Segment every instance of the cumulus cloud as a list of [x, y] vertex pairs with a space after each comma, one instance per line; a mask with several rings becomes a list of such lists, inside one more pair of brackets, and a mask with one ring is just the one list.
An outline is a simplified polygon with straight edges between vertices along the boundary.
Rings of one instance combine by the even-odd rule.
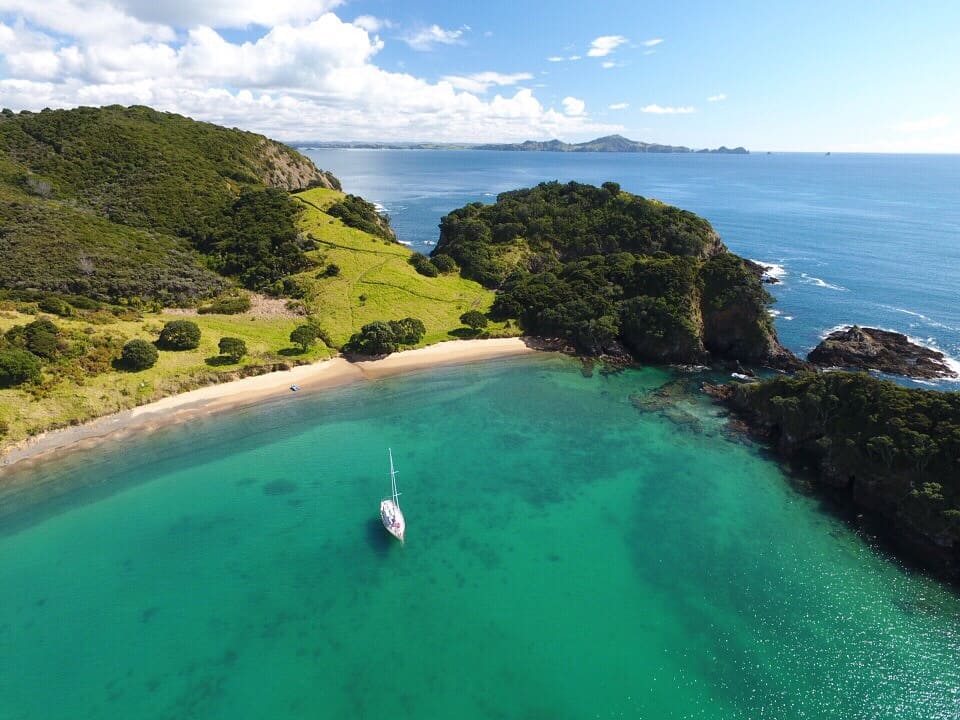
[[569, 96], [562, 99], [562, 104], [565, 113], [569, 116], [579, 116], [584, 114], [585, 108], [585, 103], [583, 100]]
[[894, 130], [911, 133], [922, 133], [945, 128], [951, 123], [951, 119], [947, 116], [943, 114], [912, 120], [900, 122], [892, 126]]
[[695, 112], [695, 108], [691, 106], [661, 106], [657, 104], [652, 104], [642, 107], [641, 111], [645, 113], [658, 114], [690, 114]]
[[629, 108], [629, 104], [625, 102], [618, 102], [620, 103], [615, 103], [608, 106], [609, 110], [621, 110]]
[[708, 102], [718, 102], [723, 101], [727, 99], [727, 95], [724, 93], [720, 93], [715, 95], [709, 96], [707, 99]]
[[353, 24], [369, 32], [375, 33], [384, 28], [392, 27], [393, 23], [391, 21], [370, 15], [361, 15], [354, 19]]
[[[18, 110], [110, 104], [143, 104], [228, 126], [239, 126], [287, 140], [334, 139], [423, 139], [492, 141], [547, 137], [567, 137], [621, 130], [620, 126], [595, 123], [586, 115], [583, 101], [566, 97], [559, 110], [543, 105], [529, 88], [485, 98], [479, 95], [493, 86], [509, 86], [530, 78], [530, 73], [501, 74], [492, 71], [434, 83], [407, 73], [386, 71], [375, 63], [384, 42], [361, 27], [328, 13], [306, 23], [280, 23], [254, 41], [233, 42], [209, 25], [197, 25], [179, 33], [119, 11], [107, 19], [128, 34], [120, 38], [104, 37], [88, 29], [97, 24], [105, 4], [90, 1], [88, 14], [73, 16], [79, 33], [63, 32], [61, 20], [34, 13], [35, 19], [26, 18], [27, 10], [0, 18], [0, 107]], [[80, 1], [50, 0], [76, 10]], [[16, 4], [17, 0], [0, 0], [0, 8]], [[23, 18], [27, 21], [30, 32], [24, 35]]]
[[447, 45], [462, 44], [464, 32], [469, 30], [469, 25], [458, 29], [446, 30], [435, 24], [409, 35], [403, 39], [411, 48], [421, 51], [431, 50], [438, 45]]
[[644, 41], [643, 40], [643, 45], [647, 47], [653, 47], [658, 45], [665, 41], [661, 38], [656, 38]]
[[514, 85], [521, 81], [533, 79], [533, 74], [525, 72], [512, 74], [505, 74], [489, 71], [463, 76], [445, 76], [442, 80], [449, 83], [455, 88], [474, 93], [484, 93], [492, 86], [507, 86]]
[[621, 35], [609, 35], [605, 36], [599, 36], [592, 41], [588, 52], [588, 56], [593, 57], [603, 57], [608, 55], [621, 45], [627, 42], [627, 38]]

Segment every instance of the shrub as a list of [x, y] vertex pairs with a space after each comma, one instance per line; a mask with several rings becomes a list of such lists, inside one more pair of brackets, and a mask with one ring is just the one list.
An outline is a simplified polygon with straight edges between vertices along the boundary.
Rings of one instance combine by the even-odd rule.
[[121, 362], [129, 371], [139, 371], [147, 369], [155, 365], [158, 359], [158, 351], [154, 345], [142, 339], [135, 339], [127, 342], [123, 347], [121, 353]]
[[376, 321], [363, 326], [360, 332], [353, 334], [345, 348], [353, 352], [366, 355], [378, 355], [389, 354], [398, 350], [400, 345], [412, 345], [418, 343], [425, 333], [424, 324], [419, 319], [407, 317], [401, 320], [393, 320], [388, 322]]
[[440, 274], [437, 268], [426, 255], [415, 253], [409, 258], [408, 263], [412, 265], [419, 274], [429, 277], [436, 277]]
[[4, 420], [0, 420], [0, 438], [8, 434], [10, 427], [8, 422]]
[[243, 339], [231, 337], [224, 337], [220, 339], [218, 346], [220, 354], [227, 356], [235, 361], [239, 361], [243, 356], [247, 354], [247, 348]]
[[338, 276], [341, 272], [341, 268], [337, 265], [333, 263], [329, 263], [323, 271], [316, 276], [319, 279]]
[[248, 295], [232, 295], [218, 298], [208, 304], [198, 308], [198, 314], [221, 314], [230, 315], [242, 313], [249, 311], [251, 307], [251, 301]]
[[38, 308], [43, 311], [56, 315], [65, 317], [72, 315], [72, 309], [70, 305], [61, 299], [54, 296], [47, 296], [39, 301]]
[[16, 348], [9, 349], [0, 351], [0, 387], [10, 387], [29, 382], [39, 382], [41, 374], [41, 363], [38, 357], [28, 351]]
[[174, 320], [166, 323], [159, 336], [158, 344], [162, 349], [175, 350], [183, 350], [194, 349], [198, 347], [201, 335], [200, 329], [195, 322], [184, 320]]
[[410, 317], [396, 321], [392, 320], [387, 323], [394, 334], [397, 343], [401, 345], [413, 345], [419, 342], [425, 334], [426, 331], [423, 322], [415, 318]]
[[365, 355], [380, 355], [394, 353], [398, 348], [395, 333], [388, 323], [381, 321], [377, 321], [364, 325], [359, 333], [355, 333], [350, 339], [347, 346], [349, 350]]
[[309, 347], [315, 344], [318, 336], [317, 328], [310, 324], [304, 324], [296, 327], [290, 334], [290, 341], [301, 347], [302, 352], [306, 352]]
[[431, 262], [439, 272], [446, 274], [457, 270], [457, 265], [454, 259], [449, 255], [441, 253], [431, 257]]
[[476, 310], [471, 310], [459, 316], [460, 321], [465, 325], [475, 330], [479, 330], [488, 326], [488, 319], [484, 314]]

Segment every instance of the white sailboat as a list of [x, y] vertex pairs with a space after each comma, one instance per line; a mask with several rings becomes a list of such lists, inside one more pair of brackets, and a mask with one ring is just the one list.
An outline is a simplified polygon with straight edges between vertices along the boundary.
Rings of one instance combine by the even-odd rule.
[[392, 454], [392, 449], [388, 449], [390, 461], [390, 469], [392, 488], [392, 497], [382, 499], [380, 506], [381, 520], [387, 531], [403, 543], [405, 530], [405, 520], [399, 505], [399, 495], [396, 482], [396, 472], [393, 461]]

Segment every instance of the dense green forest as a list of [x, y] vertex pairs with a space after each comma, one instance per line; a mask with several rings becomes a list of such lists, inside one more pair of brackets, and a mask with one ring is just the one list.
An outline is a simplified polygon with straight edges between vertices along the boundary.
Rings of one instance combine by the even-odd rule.
[[83, 294], [103, 301], [156, 300], [166, 304], [183, 304], [214, 295], [225, 285], [217, 273], [233, 276], [249, 288], [265, 289], [304, 267], [303, 254], [292, 238], [299, 207], [285, 192], [317, 185], [339, 189], [338, 180], [295, 151], [265, 137], [146, 108], [113, 106], [14, 114], [6, 109], [0, 116], [0, 287]]
[[819, 374], [802, 372], [793, 377], [776, 377], [759, 383], [736, 386], [729, 402], [748, 419], [751, 426], [766, 436], [781, 454], [815, 470], [818, 482], [847, 494], [854, 505], [881, 520], [889, 537], [914, 550], [914, 555], [927, 564], [960, 577], [960, 394], [908, 388], [864, 374], [830, 372]]
[[731, 359], [793, 367], [797, 362], [778, 342], [766, 307], [772, 300], [755, 273], [738, 257], [729, 253], [709, 223], [691, 212], [621, 191], [615, 182], [599, 186], [553, 182], [501, 194], [494, 205], [472, 203], [441, 219], [441, 236], [433, 255], [453, 257], [465, 276], [500, 290], [493, 308], [493, 317], [518, 317], [525, 333], [566, 339], [582, 352], [599, 355], [619, 343], [625, 344], [636, 358], [667, 362], [701, 362], [713, 359]]

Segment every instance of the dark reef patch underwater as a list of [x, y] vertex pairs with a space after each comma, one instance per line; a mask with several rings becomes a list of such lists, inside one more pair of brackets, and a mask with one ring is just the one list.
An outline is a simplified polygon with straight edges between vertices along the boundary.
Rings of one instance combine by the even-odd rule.
[[[75, 488], [55, 500], [6, 504], [0, 539], [0, 716], [53, 720], [82, 717], [164, 718], [372, 717], [390, 712], [396, 718], [594, 717], [720, 718], [783, 717], [952, 718], [960, 700], [960, 598], [935, 581], [897, 566], [786, 481], [779, 468], [751, 446], [731, 440], [716, 405], [682, 392], [683, 377], [655, 367], [586, 377], [570, 357], [540, 355], [437, 370], [293, 399], [201, 420], [117, 447], [109, 444], [33, 470], [29, 480]], [[388, 484], [386, 447], [396, 457], [408, 530], [407, 546], [388, 541], [375, 513]]]

